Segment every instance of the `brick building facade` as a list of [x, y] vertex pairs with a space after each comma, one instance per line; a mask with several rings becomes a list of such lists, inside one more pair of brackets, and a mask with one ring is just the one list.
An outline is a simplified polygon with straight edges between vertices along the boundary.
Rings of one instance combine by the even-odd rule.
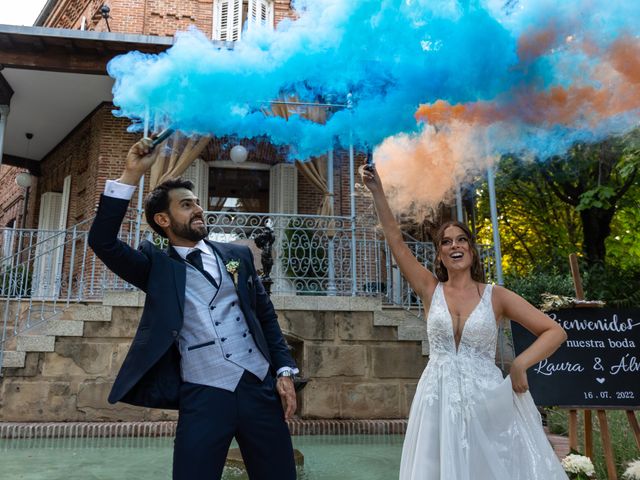
[[[46, 155], [39, 160], [37, 175], [30, 190], [28, 213], [23, 224], [21, 215], [25, 190], [14, 183], [15, 176], [25, 168], [7, 166], [4, 161], [0, 171], [3, 187], [0, 197], [0, 226], [38, 228], [38, 214], [42, 195], [47, 192], [62, 192], [65, 177], [71, 175], [71, 188], [66, 227], [69, 228], [91, 217], [106, 180], [119, 177], [127, 149], [138, 137], [127, 132], [128, 121], [114, 117], [111, 113], [112, 104], [101, 103]], [[234, 3], [243, 5], [242, 20], [246, 20], [247, 8], [262, 7], [265, 16], [276, 25], [284, 18], [296, 18], [290, 0], [115, 0], [107, 2], [95, 0], [48, 0], [35, 25], [47, 28], [104, 32], [108, 30], [115, 33], [171, 37], [178, 31], [194, 26], [212, 38], [220, 35], [220, 20], [215, 16], [224, 8], [232, 9]], [[334, 202], [336, 215], [350, 215], [348, 154], [337, 151], [334, 157]], [[300, 173], [294, 173], [298, 176], [297, 199], [297, 214], [316, 214], [323, 195]], [[272, 165], [286, 161], [280, 148], [250, 148], [249, 160]], [[230, 157], [215, 139], [208, 149], [209, 161]], [[103, 15], [102, 7], [109, 6], [108, 16]], [[214, 195], [215, 186], [210, 186], [210, 192]]]

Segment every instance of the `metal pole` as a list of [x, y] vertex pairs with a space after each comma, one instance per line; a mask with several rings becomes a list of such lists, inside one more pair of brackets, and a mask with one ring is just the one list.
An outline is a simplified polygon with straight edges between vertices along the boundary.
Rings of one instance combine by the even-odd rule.
[[494, 174], [493, 167], [489, 167], [487, 171], [488, 187], [489, 191], [490, 205], [493, 235], [496, 269], [497, 282], [500, 286], [504, 284], [502, 266], [501, 248], [498, 224], [498, 218], [496, 200]]
[[[335, 280], [335, 271], [334, 232], [330, 232], [331, 234], [328, 240], [328, 284], [327, 293], [331, 296], [335, 296], [337, 292]], [[331, 210], [335, 217], [335, 212], [333, 211], [334, 205], [334, 183], [333, 172], [334, 152], [333, 147], [329, 149], [327, 156], [327, 189], [331, 197], [332, 208]], [[330, 222], [328, 226], [332, 226]]]
[[462, 223], [464, 222], [463, 213], [462, 197], [460, 184], [458, 183], [456, 186], [456, 206], [457, 220]]
[[[141, 235], [141, 227], [143, 208], [144, 184], [144, 174], [139, 181], [138, 190], [137, 213], [136, 217], [135, 240], [134, 245], [137, 250], [140, 243]], [[149, 136], [149, 127], [150, 117], [149, 106], [146, 107], [144, 122], [144, 136], [145, 138]]]
[[[352, 280], [352, 296], [355, 296], [357, 291], [357, 270], [356, 255], [356, 231], [355, 186], [355, 163], [354, 156], [353, 133], [353, 125], [351, 124], [350, 134], [349, 155], [350, 208], [351, 226], [351, 258]], [[352, 95], [350, 92], [347, 97], [347, 108], [349, 109], [351, 116], [351, 122], [353, 117], [353, 110]]]
[[0, 105], [0, 165], [2, 165], [3, 156], [4, 138], [6, 128], [7, 118], [10, 110], [8, 105]]

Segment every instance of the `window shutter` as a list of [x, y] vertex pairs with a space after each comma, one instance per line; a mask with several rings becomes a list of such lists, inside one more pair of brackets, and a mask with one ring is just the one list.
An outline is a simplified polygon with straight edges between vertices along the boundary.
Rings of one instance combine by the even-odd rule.
[[60, 285], [59, 283], [63, 256], [62, 249], [64, 242], [63, 236], [58, 228], [60, 224], [63, 211], [63, 193], [48, 192], [41, 195], [40, 210], [39, 209], [37, 242], [34, 262], [32, 284], [32, 299], [55, 299], [59, 291]]
[[267, 25], [273, 28], [274, 24], [274, 14], [273, 1], [269, 0], [249, 0], [248, 7], [248, 13], [249, 29], [253, 25], [258, 24], [263, 25]]
[[214, 7], [214, 39], [224, 41], [236, 41], [240, 39], [241, 31], [242, 0], [215, 0]]
[[288, 163], [281, 163], [273, 166], [270, 171], [269, 211], [272, 213], [297, 214], [297, 170], [294, 164]]
[[191, 181], [194, 185], [194, 189], [193, 193], [197, 196], [203, 209], [206, 211], [208, 210], [209, 190], [209, 168], [206, 162], [199, 158], [197, 158], [187, 169], [181, 176], [183, 179]]

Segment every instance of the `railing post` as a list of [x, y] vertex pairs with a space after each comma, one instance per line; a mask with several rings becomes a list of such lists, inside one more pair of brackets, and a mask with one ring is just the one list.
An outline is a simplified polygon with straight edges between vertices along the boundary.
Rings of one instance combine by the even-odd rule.
[[[327, 229], [328, 239], [328, 245], [327, 249], [328, 259], [328, 276], [327, 295], [331, 296], [335, 296], [337, 292], [335, 280], [335, 263], [334, 240], [334, 234]], [[333, 212], [334, 186], [333, 171], [334, 151], [332, 147], [328, 152], [327, 157], [327, 189], [331, 197], [332, 207], [331, 212]], [[327, 226], [328, 228], [332, 226], [332, 220], [329, 220]]]
[[[351, 238], [351, 258], [352, 280], [352, 296], [355, 296], [357, 291], [357, 266], [356, 257], [357, 253], [356, 234], [356, 219], [355, 196], [355, 163], [354, 156], [353, 129], [350, 133], [349, 158], [350, 197]], [[352, 117], [353, 111], [353, 104], [352, 95], [350, 92], [347, 97], [347, 105]]]

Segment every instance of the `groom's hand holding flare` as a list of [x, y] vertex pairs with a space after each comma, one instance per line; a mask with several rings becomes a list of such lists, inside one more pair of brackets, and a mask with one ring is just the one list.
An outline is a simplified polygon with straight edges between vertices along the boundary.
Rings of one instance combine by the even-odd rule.
[[153, 151], [151, 147], [152, 139], [148, 138], [142, 138], [130, 148], [125, 161], [125, 169], [122, 175], [117, 181], [129, 185], [137, 185], [140, 179], [151, 166], [155, 163], [157, 156]]

